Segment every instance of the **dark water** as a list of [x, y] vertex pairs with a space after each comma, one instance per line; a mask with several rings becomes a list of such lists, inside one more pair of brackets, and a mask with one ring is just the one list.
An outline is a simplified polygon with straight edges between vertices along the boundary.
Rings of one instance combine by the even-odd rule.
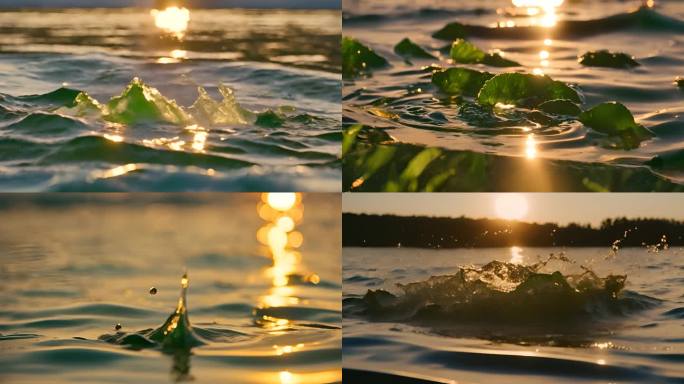
[[[637, 1], [535, 1], [542, 8], [524, 6], [522, 1], [358, 1], [345, 1], [343, 15], [344, 35], [358, 39], [389, 61], [389, 66], [371, 71], [367, 76], [345, 79], [343, 97], [345, 127], [364, 124], [354, 149], [344, 156], [344, 189], [367, 190], [561, 191], [650, 190], [681, 190], [684, 183], [682, 163], [684, 126], [682, 105], [684, 94], [673, 82], [681, 75], [684, 56], [684, 9], [679, 1], [655, 1], [650, 8]], [[616, 101], [626, 105], [638, 122], [654, 134], [634, 149], [618, 149], [605, 145], [603, 135], [575, 120], [543, 122], [515, 109], [495, 108], [490, 115], [472, 107], [472, 97], [451, 97], [439, 92], [431, 82], [431, 65], [445, 68], [460, 66], [493, 73], [516, 72], [543, 74], [572, 85], [581, 94], [582, 108], [587, 109], [603, 102]], [[442, 48], [452, 41], [431, 36], [450, 22], [465, 24], [467, 39], [486, 52], [500, 52], [505, 58], [518, 62], [520, 66], [502, 68], [481, 64], [456, 64]], [[628, 53], [641, 65], [630, 69], [590, 67], [579, 64], [577, 58], [587, 52], [602, 49]], [[393, 52], [393, 46], [406, 37], [425, 48], [435, 59], [405, 59]]]
[[339, 151], [341, 140], [340, 117], [340, 73], [339, 37], [341, 28], [338, 11], [238, 10], [192, 10], [185, 26], [182, 13], [161, 21], [159, 29], [148, 9], [79, 9], [75, 10], [0, 12], [0, 189], [7, 191], [49, 191], [222, 190], [259, 191], [295, 190], [338, 191], [340, 178]]
[[[0, 215], [0, 267], [2, 307], [0, 314], [0, 383], [68, 383], [79, 382], [158, 383], [181, 382], [214, 383], [224, 381], [236, 383], [341, 383], [341, 349], [340, 258], [339, 197], [331, 195], [303, 196], [302, 204], [286, 213], [297, 224], [283, 227], [300, 240], [287, 247], [273, 239], [261, 245], [257, 240], [259, 228], [273, 228], [273, 223], [257, 215], [258, 194], [232, 195], [121, 195], [87, 196], [81, 194], [66, 196], [3, 197]], [[187, 294], [180, 291], [183, 272], [187, 271]]]
[[680, 383], [684, 377], [683, 362], [682, 315], [684, 304], [681, 274], [684, 263], [683, 249], [626, 248], [613, 255], [609, 249], [591, 248], [514, 248], [433, 250], [393, 248], [345, 248], [343, 253], [344, 343], [345, 380], [364, 383], [364, 378], [374, 377], [376, 382], [546, 383], [551, 382]]

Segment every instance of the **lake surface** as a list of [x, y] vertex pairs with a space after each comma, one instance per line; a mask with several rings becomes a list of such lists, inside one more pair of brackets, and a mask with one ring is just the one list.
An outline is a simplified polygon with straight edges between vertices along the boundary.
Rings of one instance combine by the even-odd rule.
[[[2, 279], [0, 321], [0, 383], [71, 383], [81, 381], [107, 383], [231, 382], [236, 383], [341, 383], [341, 340], [339, 195], [303, 195], [302, 204], [287, 212], [293, 221], [284, 218], [287, 246], [279, 240], [283, 232], [278, 230], [264, 246], [260, 228], [273, 228], [273, 224], [257, 215], [258, 194], [232, 195], [201, 194], [183, 195], [53, 195], [5, 196], [0, 199], [0, 275]], [[202, 344], [183, 348], [170, 339], [149, 343], [155, 337], [144, 331], [159, 327], [177, 309], [182, 275], [187, 270], [189, 285], [184, 305], [193, 330], [185, 335]], [[260, 202], [261, 217], [269, 214]]]
[[0, 11], [0, 175], [0, 191], [191, 191], [216, 190], [239, 191], [339, 191], [341, 130], [339, 37], [341, 32], [340, 11], [330, 10], [263, 10], [217, 9], [151, 14], [149, 9], [69, 9], [49, 10]]
[[[344, 120], [346, 128], [360, 123], [366, 127], [355, 150], [345, 155], [343, 189], [348, 190], [370, 191], [399, 189], [410, 190], [495, 191], [681, 190], [684, 183], [681, 161], [684, 151], [684, 92], [673, 83], [681, 75], [684, 58], [684, 4], [677, 1], [649, 1], [647, 6], [638, 1], [517, 1], [499, 0], [464, 1], [371, 1], [356, 0], [343, 3], [343, 35], [355, 38], [388, 60], [389, 66], [373, 70], [366, 76], [345, 79], [343, 88]], [[496, 108], [492, 115], [468, 109], [473, 97], [449, 97], [432, 85], [430, 65], [446, 68], [458, 66], [494, 73], [515, 72], [542, 74], [574, 86], [579, 92], [584, 110], [606, 101], [622, 102], [632, 113], [636, 120], [655, 135], [634, 149], [611, 148], [601, 143], [602, 135], [578, 121], [550, 122], [522, 118], [509, 110]], [[450, 39], [432, 38], [433, 34], [454, 21], [467, 27], [467, 39], [485, 52], [500, 52], [504, 58], [516, 61], [520, 66], [502, 68], [479, 64], [459, 64], [452, 61], [445, 47], [451, 43]], [[601, 49], [633, 55], [640, 65], [631, 69], [592, 67], [578, 63], [578, 56]], [[433, 55], [434, 59], [405, 59], [394, 52], [394, 45], [407, 37]], [[424, 154], [419, 166], [409, 172], [409, 161], [426, 148], [437, 148]], [[416, 180], [414, 184], [401, 180], [402, 172]]]
[[[511, 248], [434, 250], [399, 248], [343, 248], [344, 358], [345, 382], [364, 382], [362, 378], [373, 377], [375, 382], [542, 383], [681, 383], [684, 379], [684, 347], [682, 315], [684, 311], [684, 249], [672, 248], [655, 252], [655, 248], [626, 248], [611, 256], [610, 248]], [[601, 277], [626, 275], [625, 286], [615, 298], [604, 301], [594, 290], [586, 299], [581, 316], [575, 317], [570, 308], [572, 300], [557, 300], [553, 286], [527, 284], [529, 301], [517, 302], [520, 308], [510, 307], [516, 298], [502, 280], [484, 279], [510, 293], [498, 305], [508, 309], [492, 319], [487, 314], [498, 309], [488, 305], [490, 298], [481, 295], [460, 303], [472, 310], [470, 314], [458, 312], [459, 304], [450, 312], [443, 312], [430, 303], [409, 317], [389, 304], [390, 296], [376, 295], [376, 304], [391, 311], [375, 312], [369, 301], [365, 316], [358, 312], [358, 303], [368, 290], [385, 290], [394, 295], [403, 296], [398, 284], [426, 282], [419, 291], [414, 285], [413, 295], [432, 295], [432, 301], [449, 300], [460, 295], [454, 285], [446, 293], [440, 292], [440, 282], [429, 277], [456, 274], [460, 267], [480, 268], [495, 260], [511, 265], [529, 266], [551, 255], [568, 257], [569, 261], [552, 260], [539, 272], [548, 273], [559, 271], [570, 281], [573, 274], [582, 273], [582, 265]]]

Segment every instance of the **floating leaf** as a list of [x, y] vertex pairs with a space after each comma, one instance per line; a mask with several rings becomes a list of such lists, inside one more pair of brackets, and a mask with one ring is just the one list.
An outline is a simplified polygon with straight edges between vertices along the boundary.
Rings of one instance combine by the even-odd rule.
[[583, 65], [588, 66], [618, 68], [629, 68], [641, 65], [630, 56], [624, 53], [614, 53], [607, 50], [600, 50], [598, 51], [588, 52], [581, 56], [579, 62]]
[[645, 163], [654, 168], [664, 170], [680, 170], [684, 169], [684, 150], [678, 149], [659, 154], [654, 157]]
[[462, 39], [458, 39], [452, 43], [450, 53], [451, 58], [455, 61], [461, 63], [480, 63], [485, 58], [486, 53], [478, 48], [474, 44]]
[[579, 120], [584, 124], [601, 133], [620, 139], [617, 147], [624, 149], [633, 149], [638, 147], [641, 142], [655, 136], [649, 130], [636, 123], [630, 111], [622, 104], [614, 102], [600, 104], [580, 114]]
[[498, 103], [528, 106], [535, 106], [547, 101], [557, 99], [566, 99], [580, 104], [580, 98], [577, 92], [563, 82], [553, 80], [549, 77], [518, 73], [505, 73], [497, 75], [485, 82], [477, 97], [479, 103], [486, 105], [494, 105]]
[[456, 67], [434, 72], [432, 76], [432, 83], [438, 87], [443, 92], [450, 94], [461, 94], [469, 96], [475, 96], [487, 80], [491, 79], [494, 75], [490, 73], [464, 68]]
[[467, 36], [466, 30], [464, 25], [457, 22], [453, 22], [448, 24], [442, 28], [438, 31], [432, 34], [432, 37], [443, 40], [454, 40], [464, 38], [468, 37]]
[[425, 50], [424, 49], [407, 38], [405, 38], [397, 44], [394, 48], [394, 52], [399, 55], [405, 58], [415, 58], [436, 59], [436, 57], [432, 55]]
[[386, 59], [380, 56], [357, 40], [349, 37], [343, 37], [341, 49], [342, 51], [342, 64], [343, 76], [347, 77], [351, 77], [360, 75], [375, 69], [386, 67], [389, 64]]
[[462, 39], [458, 39], [451, 44], [450, 54], [451, 58], [456, 62], [469, 64], [476, 63], [482, 63], [487, 65], [500, 67], [519, 66], [519, 63], [505, 59], [497, 53], [491, 54], [486, 53], [468, 41]]
[[556, 115], [579, 116], [582, 111], [576, 104], [569, 100], [565, 99], [556, 99], [554, 100], [547, 101], [541, 104], [537, 108], [541, 111]]

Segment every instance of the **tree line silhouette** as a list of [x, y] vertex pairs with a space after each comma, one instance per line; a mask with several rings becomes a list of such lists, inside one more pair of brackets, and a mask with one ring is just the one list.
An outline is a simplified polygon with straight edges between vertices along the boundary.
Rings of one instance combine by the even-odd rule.
[[486, 219], [414, 216], [376, 215], [343, 213], [343, 246], [390, 247], [449, 248], [531, 246], [547, 247], [556, 246], [599, 247], [610, 246], [619, 240], [619, 246], [664, 246], [664, 239], [669, 246], [684, 246], [684, 222], [673, 220], [645, 218], [631, 219], [626, 218], [606, 219], [597, 227], [586, 224], [571, 223], [563, 226], [553, 223], [532, 223], [494, 219]]

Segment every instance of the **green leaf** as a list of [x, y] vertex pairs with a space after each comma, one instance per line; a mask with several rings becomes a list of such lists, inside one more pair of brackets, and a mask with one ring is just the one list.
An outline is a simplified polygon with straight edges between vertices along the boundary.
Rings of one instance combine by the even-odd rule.
[[346, 129], [343, 133], [342, 152], [343, 157], [352, 149], [355, 143], [357, 137], [363, 126], [360, 124], [355, 124]]
[[611, 137], [621, 140], [613, 146], [622, 149], [633, 149], [638, 147], [641, 142], [655, 136], [649, 130], [636, 123], [630, 111], [622, 104], [614, 102], [600, 104], [580, 114], [579, 120], [584, 124], [599, 132], [603, 133]]
[[471, 43], [462, 39], [458, 39], [453, 42], [451, 47], [450, 54], [451, 58], [456, 62], [468, 64], [471, 63], [480, 63], [486, 57], [486, 53], [481, 50]]
[[517, 66], [521, 65], [519, 63], [505, 59], [498, 54], [490, 54], [486, 53], [468, 41], [462, 39], [458, 39], [451, 44], [450, 55], [455, 62], [469, 64], [478, 63], [482, 63], [487, 65], [499, 67]]
[[557, 115], [578, 116], [580, 115], [582, 111], [576, 104], [569, 100], [565, 99], [553, 99], [540, 104], [537, 108], [541, 111], [551, 114]]
[[624, 53], [620, 53], [618, 52], [614, 53], [607, 50], [596, 51], [588, 52], [581, 56], [579, 62], [583, 65], [588, 66], [618, 68], [630, 68], [641, 65], [635, 61], [632, 57]]
[[450, 94], [462, 94], [468, 96], [475, 96], [487, 80], [491, 79], [494, 75], [490, 73], [464, 68], [456, 67], [434, 72], [432, 76], [432, 83], [438, 87], [443, 92]]
[[374, 52], [374, 51], [361, 43], [357, 40], [349, 37], [343, 37], [341, 46], [342, 54], [342, 64], [343, 76], [348, 77], [352, 77], [367, 73], [373, 70], [385, 67], [389, 65], [388, 61]]
[[453, 22], [448, 24], [439, 30], [432, 34], [433, 38], [444, 40], [454, 40], [467, 37], [466, 29], [464, 25], [457, 22]]
[[553, 80], [549, 77], [518, 73], [505, 73], [497, 75], [485, 82], [477, 97], [479, 103], [486, 105], [494, 105], [498, 103], [518, 105], [521, 106], [535, 106], [547, 101], [557, 99], [567, 99], [573, 102], [580, 103], [581, 101], [577, 92], [563, 82]]
[[399, 55], [405, 58], [415, 58], [436, 59], [436, 57], [432, 55], [425, 50], [424, 49], [407, 38], [403, 38], [394, 48], [394, 52]]

